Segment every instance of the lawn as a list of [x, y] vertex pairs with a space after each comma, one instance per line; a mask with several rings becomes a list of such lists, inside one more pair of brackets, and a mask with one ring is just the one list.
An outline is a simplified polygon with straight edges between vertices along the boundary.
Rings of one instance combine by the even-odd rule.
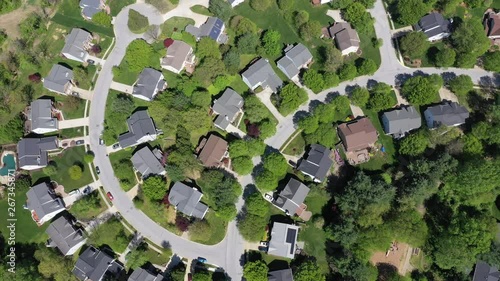
[[115, 253], [122, 253], [126, 248], [131, 239], [132, 239], [132, 235], [127, 232], [124, 227], [118, 219], [113, 217], [106, 222], [102, 224], [89, 235], [88, 243], [98, 247], [107, 246], [111, 248]]
[[170, 249], [163, 249], [161, 254], [158, 252], [148, 247], [148, 248], [145, 254], [148, 258], [147, 260], [153, 264], [164, 266], [165, 265], [169, 262], [170, 258], [172, 255], [172, 253]]
[[[106, 203], [103, 200], [98, 190], [96, 190], [74, 203], [70, 208], [70, 213], [74, 216], [79, 220], [85, 221], [90, 220], [94, 217], [96, 217], [107, 209]], [[95, 201], [98, 204], [94, 204]]]
[[[113, 68], [113, 76], [114, 74], [113, 80], [117, 82], [129, 85], [133, 85], [139, 77], [140, 71], [138, 72], [130, 71], [128, 64], [124, 58], [120, 64], [117, 68]], [[162, 42], [160, 45], [154, 44], [152, 45], [155, 51], [149, 59], [147, 67], [150, 67], [156, 69], [161, 69], [160, 62], [160, 58], [164, 56], [166, 52], [164, 48]]]
[[118, 179], [122, 188], [126, 191], [128, 191], [134, 187], [137, 182], [134, 170], [132, 164], [130, 160], [132, 156], [132, 149], [128, 148], [109, 154], [109, 158], [111, 162], [112, 166], [115, 171], [115, 175]]
[[190, 6], [190, 10], [195, 13], [197, 13], [203, 15], [209, 16], [213, 16], [213, 14], [205, 7], [201, 5], [195, 5], [191, 7]]
[[227, 222], [223, 221], [223, 220], [216, 216], [215, 212], [212, 210], [206, 214], [205, 219], [209, 225], [210, 229], [211, 230], [206, 233], [210, 237], [205, 241], [198, 241], [193, 239], [192, 241], [208, 245], [214, 245], [222, 241], [224, 238], [226, 234], [227, 226]]
[[[361, 41], [360, 46], [360, 47], [362, 51], [362, 55], [361, 56], [368, 59], [369, 58], [373, 60], [378, 65], [376, 66], [380, 66], [381, 62], [381, 58], [379, 48], [374, 47], [372, 42], [372, 38], [376, 38], [376, 34], [374, 29], [372, 28], [371, 27], [370, 33], [359, 33], [360, 41]], [[383, 44], [392, 44], [389, 42], [383, 42]]]
[[163, 204], [159, 203], [151, 202], [151, 200], [144, 196], [142, 196], [139, 198], [135, 197], [134, 202], [135, 206], [146, 214], [150, 218], [157, 223], [171, 232], [177, 235], [183, 234], [176, 228], [175, 223], [176, 212], [174, 207], [172, 206], [167, 207]]
[[[112, 37], [114, 37], [113, 27], [106, 27], [98, 25], [86, 20], [81, 16], [81, 12], [80, 8], [76, 5], [74, 1], [68, 0], [63, 0], [59, 7], [58, 11], [51, 20], [56, 23], [60, 24], [69, 28], [77, 27], [84, 28], [90, 31], [100, 33]], [[117, 1], [124, 2], [130, 0], [114, 0]]]
[[193, 19], [182, 17], [178, 17], [176, 16], [171, 18], [164, 22], [161, 26], [162, 36], [167, 37], [173, 36], [172, 35], [172, 33], [175, 32], [183, 31], [188, 24], [190, 24], [194, 25], [195, 23]]
[[[66, 149], [62, 153], [55, 156], [49, 156], [50, 162], [54, 163], [57, 168], [57, 173], [53, 176], [50, 177], [50, 179], [56, 181], [59, 185], [63, 185], [67, 193], [73, 190], [80, 188], [89, 184], [93, 181], [90, 171], [87, 166], [83, 161], [84, 156], [86, 152], [84, 146], [79, 146]], [[80, 179], [76, 180], [71, 179], [68, 170], [74, 165], [79, 165], [82, 169], [82, 176]], [[37, 182], [40, 179], [49, 177], [41, 170], [31, 172], [33, 183]]]
[[136, 0], [109, 0], [107, 4], [110, 8], [111, 14], [113, 17], [117, 15], [123, 8], [136, 2]]
[[[282, 150], [283, 154], [291, 155], [295, 156], [300, 155], [304, 152], [305, 146], [306, 144], [301, 132], [299, 132], [290, 142], [286, 147]], [[294, 134], [296, 133], [295, 131]]]

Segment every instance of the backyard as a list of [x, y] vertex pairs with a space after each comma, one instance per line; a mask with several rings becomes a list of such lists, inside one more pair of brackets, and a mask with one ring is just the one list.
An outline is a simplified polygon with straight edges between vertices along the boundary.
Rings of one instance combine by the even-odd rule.
[[[114, 37], [113, 27], [107, 27], [95, 24], [90, 21], [85, 20], [81, 15], [81, 11], [79, 7], [75, 5], [74, 1], [68, 0], [63, 0], [59, 7], [57, 13], [50, 19], [54, 22], [69, 28], [78, 27], [87, 29], [88, 31], [95, 32], [103, 34], [107, 36]], [[119, 2], [125, 2], [131, 0], [113, 0]]]
[[[84, 146], [79, 146], [66, 149], [61, 153], [55, 156], [49, 156], [51, 165], [55, 166], [57, 171], [55, 175], [49, 177], [41, 170], [31, 172], [33, 184], [42, 179], [49, 178], [51, 180], [56, 181], [59, 185], [63, 185], [66, 193], [68, 193], [73, 190], [80, 188], [89, 184], [93, 181], [90, 171], [87, 165], [83, 163], [84, 156], [86, 153]], [[76, 180], [72, 179], [69, 174], [69, 169], [74, 165], [80, 166], [82, 169], [82, 176]]]
[[98, 247], [107, 246], [111, 248], [115, 253], [122, 253], [126, 248], [128, 244], [132, 238], [132, 234], [129, 234], [119, 220], [113, 217], [96, 228], [89, 236], [89, 243]]

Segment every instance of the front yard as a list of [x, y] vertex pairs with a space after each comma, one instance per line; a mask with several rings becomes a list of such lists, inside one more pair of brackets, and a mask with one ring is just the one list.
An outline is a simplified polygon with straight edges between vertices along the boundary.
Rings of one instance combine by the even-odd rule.
[[115, 175], [118, 179], [122, 188], [126, 191], [128, 191], [134, 187], [137, 182], [134, 170], [132, 164], [131, 160], [132, 154], [132, 148], [128, 148], [109, 154], [109, 158], [115, 173]]
[[96, 228], [88, 237], [88, 242], [93, 245], [99, 247], [107, 246], [111, 248], [115, 253], [122, 253], [126, 248], [128, 244], [132, 239], [132, 235], [129, 233], [127, 231], [118, 219], [113, 217]]
[[90, 220], [95, 217], [96, 217], [107, 209], [106, 203], [103, 200], [98, 190], [96, 190], [75, 202], [70, 208], [69, 212], [79, 220], [83, 221]]

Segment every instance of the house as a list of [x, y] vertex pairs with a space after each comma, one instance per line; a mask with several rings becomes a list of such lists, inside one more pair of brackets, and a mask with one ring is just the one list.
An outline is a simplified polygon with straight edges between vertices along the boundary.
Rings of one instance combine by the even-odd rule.
[[338, 134], [342, 142], [349, 163], [353, 165], [365, 162], [369, 160], [369, 150], [374, 144], [377, 141], [378, 137], [377, 131], [370, 120], [365, 117], [351, 122], [338, 125]]
[[162, 73], [161, 72], [151, 68], [145, 68], [140, 74], [138, 79], [133, 88], [132, 95], [137, 98], [147, 101], [152, 101], [159, 91], [163, 91], [166, 87], [166, 82]]
[[313, 57], [307, 47], [300, 43], [296, 44], [298, 45], [287, 47], [285, 50], [285, 55], [281, 59], [277, 61], [277, 66], [289, 79], [293, 79], [297, 77], [299, 73], [302, 68], [306, 68], [312, 61]]
[[68, 59], [73, 60], [80, 62], [86, 62], [87, 58], [89, 55], [88, 51], [92, 46], [92, 42], [93, 38], [92, 34], [82, 29], [78, 28], [73, 28], [70, 33], [70, 34], [66, 36], [65, 40], [65, 44], [61, 52], [64, 57]]
[[268, 254], [276, 256], [288, 258], [293, 259], [297, 248], [297, 240], [299, 227], [294, 225], [274, 222], [272, 227], [269, 244], [268, 250]]
[[55, 247], [59, 249], [64, 256], [72, 255], [80, 248], [85, 244], [86, 238], [84, 237], [82, 229], [75, 227], [74, 222], [63, 216], [62, 216], [52, 222], [46, 230], [47, 235], [48, 234], [49, 238], [46, 243], [47, 247]]
[[414, 31], [422, 31], [428, 37], [428, 41], [432, 41], [431, 42], [443, 39], [449, 37], [451, 34], [451, 27], [453, 19], [445, 20], [442, 14], [435, 12], [433, 12], [421, 18], [419, 22], [414, 27]]
[[261, 58], [255, 62], [248, 67], [241, 75], [243, 80], [248, 87], [253, 91], [260, 86], [263, 88], [270, 88], [274, 94], [276, 93], [282, 85], [283, 81], [279, 78], [275, 72], [267, 59]]
[[80, 0], [80, 1], [79, 5], [82, 10], [81, 13], [84, 18], [88, 20], [91, 20], [94, 15], [102, 10], [105, 6], [104, 0]]
[[483, 261], [478, 261], [476, 264], [472, 281], [499, 281], [500, 279], [500, 273], [496, 267], [492, 266], [491, 266], [487, 263]]
[[464, 124], [469, 116], [469, 113], [467, 109], [456, 102], [444, 101], [443, 103], [433, 106], [428, 107], [424, 112], [424, 115], [428, 128], [432, 129], [438, 127], [442, 125], [450, 127], [458, 126]]
[[233, 8], [240, 4], [244, 2], [244, 0], [228, 0], [228, 2]]
[[153, 153], [148, 147], [143, 147], [132, 155], [131, 160], [135, 170], [140, 173], [144, 179], [150, 175], [165, 175], [166, 172], [163, 166], [159, 161], [162, 157], [161, 152], [156, 148]]
[[58, 119], [52, 116], [52, 110], [53, 108], [51, 99], [39, 99], [35, 100], [31, 103], [28, 115], [28, 119], [30, 122], [30, 131], [39, 134], [43, 134], [53, 132], [58, 130]]
[[[89, 246], [79, 257], [72, 271], [73, 274], [80, 280], [92, 281], [111, 280], [116, 280], [116, 276], [119, 276], [122, 272], [124, 268], [112, 257], [104, 252], [98, 249], [93, 246]], [[106, 279], [109, 276], [114, 279]]]
[[65, 210], [63, 200], [56, 195], [54, 190], [50, 184], [51, 183], [43, 182], [30, 188], [26, 194], [27, 196], [26, 208], [31, 212], [32, 219], [39, 225], [41, 225], [48, 221], [49, 221], [59, 213]]
[[43, 79], [43, 84], [46, 89], [53, 92], [61, 94], [66, 95], [70, 92], [73, 84], [72, 82], [73, 78], [73, 71], [70, 69], [56, 63], [51, 69], [48, 76]]
[[212, 107], [212, 111], [219, 116], [215, 120], [214, 125], [222, 130], [226, 130], [230, 123], [234, 122], [239, 113], [243, 113], [242, 108], [244, 104], [243, 98], [236, 92], [230, 88], [227, 88], [224, 92], [221, 97], [215, 100]]
[[186, 26], [185, 31], [191, 34], [195, 37], [197, 41], [204, 37], [209, 37], [214, 40], [219, 44], [223, 44], [227, 42], [228, 38], [226, 34], [224, 34], [225, 26], [224, 22], [220, 19], [216, 17], [208, 17], [207, 21], [199, 27], [196, 27], [190, 24]]
[[500, 38], [500, 13], [496, 13], [492, 11], [490, 11], [485, 15], [483, 23], [487, 37], [492, 40], [495, 41]]
[[19, 168], [25, 170], [33, 170], [42, 168], [48, 165], [48, 151], [55, 150], [59, 148], [58, 141], [56, 135], [51, 137], [35, 138], [25, 138], [18, 142], [17, 147], [17, 153]]
[[276, 198], [273, 200], [273, 204], [280, 209], [290, 216], [296, 215], [300, 216], [307, 207], [303, 203], [309, 192], [309, 188], [301, 182], [293, 178], [291, 178], [286, 185], [283, 190], [278, 193]]
[[404, 137], [408, 132], [415, 129], [420, 128], [421, 124], [421, 117], [416, 108], [412, 106], [404, 106], [404, 107], [386, 112], [381, 116], [381, 120], [383, 125], [384, 131], [387, 135], [391, 135], [397, 139]]
[[306, 157], [301, 160], [298, 166], [298, 170], [300, 170], [303, 174], [307, 175], [312, 178], [316, 182], [322, 182], [325, 178], [333, 163], [333, 161], [330, 157], [331, 151], [325, 147], [321, 145], [317, 144], [312, 144]]
[[137, 145], [146, 142], [155, 140], [160, 133], [161, 135], [161, 131], [157, 130], [155, 126], [152, 118], [148, 114], [147, 110], [140, 110], [135, 112], [127, 119], [127, 123], [129, 131], [119, 136], [118, 140], [120, 147], [124, 148]]
[[193, 52], [193, 48], [185, 42], [177, 40], [173, 40], [173, 43], [167, 47], [167, 52], [165, 57], [161, 58], [160, 61], [161, 67], [174, 73], [178, 74], [187, 66], [193, 69], [195, 60], [195, 55]]
[[292, 270], [290, 269], [285, 269], [281, 270], [277, 270], [268, 272], [268, 281], [293, 281], [293, 277]]
[[160, 281], [164, 280], [164, 279], [161, 273], [156, 274], [156, 275], [151, 273], [148, 271], [142, 268], [138, 268], [133, 271], [131, 275], [129, 276], [128, 281]]
[[168, 198], [170, 204], [175, 206], [176, 210], [188, 216], [191, 216], [199, 219], [203, 219], [206, 214], [208, 210], [208, 206], [200, 202], [201, 198], [203, 194], [193, 187], [190, 187], [180, 182], [176, 182], [169, 191]]
[[335, 24], [327, 28], [327, 33], [328, 37], [333, 38], [335, 42], [337, 47], [341, 52], [343, 56], [358, 52], [360, 45], [360, 40], [357, 32], [353, 29], [349, 23], [345, 22], [336, 22]]
[[208, 138], [203, 138], [198, 147], [196, 151], [199, 151], [198, 158], [202, 163], [206, 167], [219, 167], [223, 165], [223, 159], [228, 157], [228, 143], [223, 139], [217, 136], [212, 134]]

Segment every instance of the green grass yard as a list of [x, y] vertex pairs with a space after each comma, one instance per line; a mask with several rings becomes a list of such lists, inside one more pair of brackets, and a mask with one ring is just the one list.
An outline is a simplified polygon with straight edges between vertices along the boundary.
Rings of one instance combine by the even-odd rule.
[[102, 224], [89, 235], [88, 241], [89, 243], [98, 247], [108, 246], [116, 253], [122, 253], [126, 248], [128, 244], [132, 238], [132, 234], [128, 233], [125, 229], [123, 225], [115, 218], [113, 217], [106, 222]]
[[[78, 219], [83, 221], [93, 219], [91, 218], [96, 217], [107, 209], [107, 206], [103, 199], [98, 190], [96, 190], [74, 203], [70, 208], [70, 213]], [[99, 202], [99, 206], [97, 209], [93, 206], [87, 208], [87, 202], [90, 198], [91, 196], [92, 199], [97, 198]]]
[[206, 220], [209, 225], [210, 229], [207, 234], [209, 236], [207, 240], [205, 241], [201, 241], [193, 240], [191, 241], [197, 242], [208, 245], [214, 245], [222, 241], [224, 238], [226, 234], [227, 227], [227, 223], [218, 217], [217, 216], [213, 210], [207, 213], [204, 219]]
[[178, 17], [176, 16], [169, 19], [162, 24], [161, 27], [162, 34], [164, 37], [168, 37], [172, 36], [172, 33], [177, 32], [184, 30], [187, 25], [190, 24], [194, 25], [195, 23], [193, 19], [182, 17]]
[[213, 14], [205, 7], [201, 5], [195, 5], [191, 7], [190, 6], [190, 10], [195, 13], [197, 13], [203, 15], [209, 16], [213, 16]]
[[302, 135], [302, 133], [298, 133], [283, 150], [283, 154], [291, 155], [295, 156], [299, 155], [303, 153], [305, 148], [305, 141]]
[[136, 3], [136, 0], [108, 0], [108, 2], [107, 4], [110, 8], [111, 14], [113, 17], [117, 15], [123, 8], [129, 5]]

